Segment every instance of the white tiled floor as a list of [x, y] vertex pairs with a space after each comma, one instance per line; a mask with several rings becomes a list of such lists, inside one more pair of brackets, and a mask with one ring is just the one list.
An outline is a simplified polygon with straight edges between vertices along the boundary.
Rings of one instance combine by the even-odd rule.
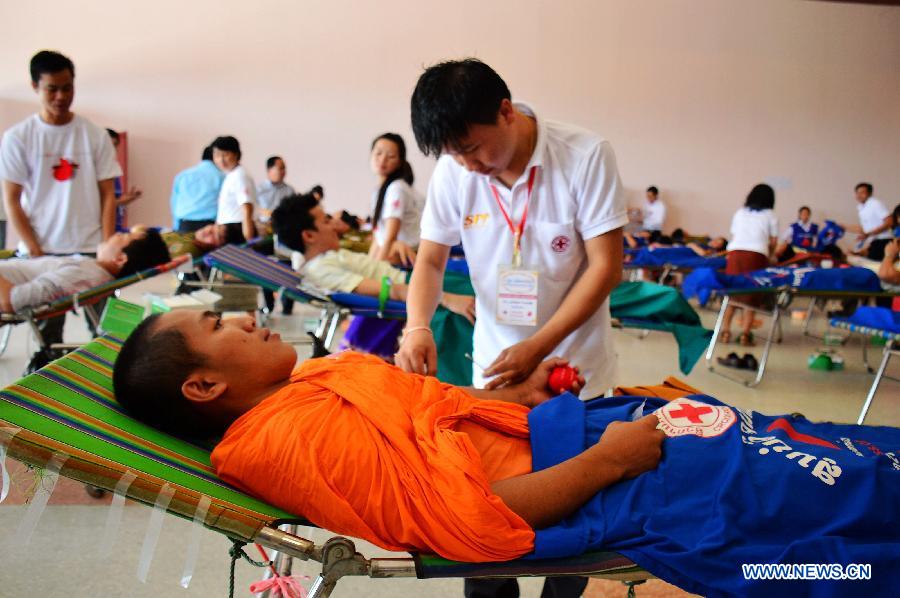
[[[136, 506], [127, 508], [113, 556], [104, 560], [99, 557], [97, 547], [108, 509], [94, 506], [48, 506], [29, 545], [12, 545], [12, 539], [25, 507], [3, 505], [0, 510], [0, 596], [40, 595], [45, 596], [227, 596], [228, 542], [220, 535], [203, 530], [200, 560], [188, 591], [179, 587], [190, 523], [173, 517], [166, 517], [147, 583], [142, 584], [135, 578], [140, 551], [151, 509]], [[843, 372], [809, 371], [806, 366], [806, 358], [820, 343], [800, 335], [798, 326], [787, 323], [784, 342], [774, 348], [766, 378], [757, 389], [749, 389], [708, 372], [701, 361], [688, 377], [678, 375], [675, 344], [671, 336], [655, 332], [643, 340], [626, 331], [613, 331], [620, 367], [621, 384], [653, 384], [672, 374], [730, 404], [769, 413], [801, 412], [813, 420], [855, 422], [872, 378], [862, 367], [858, 339], [838, 349], [847, 361]], [[462, 596], [460, 580], [438, 581], [346, 579], [340, 582], [334, 596]], [[25, 325], [15, 328], [8, 351], [0, 359], [0, 382], [3, 386], [18, 378], [33, 347]], [[885, 380], [867, 419], [868, 424], [900, 426], [900, 383]], [[142, 291], [168, 291], [169, 280], [156, 280], [130, 288], [124, 298], [139, 302]], [[246, 589], [259, 573], [247, 564], [238, 564], [238, 595], [247, 595]], [[67, 341], [88, 338], [82, 320], [70, 317], [67, 323]], [[536, 580], [525, 580], [522, 596], [539, 596], [540, 583]], [[294, 572], [315, 575], [314, 563], [299, 563]], [[360, 543], [366, 556], [389, 556], [385, 552]], [[704, 321], [711, 327], [714, 314], [701, 311]], [[326, 532], [313, 531], [313, 539], [324, 541]], [[875, 360], [880, 356], [880, 349], [873, 349], [870, 359]], [[894, 364], [893, 375], [900, 375], [900, 364]], [[824, 327], [820, 318], [817, 329], [820, 333]], [[299, 318], [291, 323], [296, 327], [303, 321]]]

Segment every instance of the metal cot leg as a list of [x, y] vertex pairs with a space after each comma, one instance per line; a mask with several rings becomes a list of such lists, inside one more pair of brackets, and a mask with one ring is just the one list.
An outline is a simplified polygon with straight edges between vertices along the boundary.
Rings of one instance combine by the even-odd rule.
[[706, 353], [706, 359], [708, 368], [712, 371], [713, 367], [712, 360], [716, 344], [718, 340], [724, 319], [724, 316], [728, 306], [730, 298], [727, 294], [722, 300], [720, 308], [713, 331], [712, 339]]
[[879, 385], [884, 375], [890, 358], [895, 351], [894, 346], [894, 341], [888, 341], [885, 346], [881, 362], [857, 421], [857, 425], [862, 425], [876, 393]]

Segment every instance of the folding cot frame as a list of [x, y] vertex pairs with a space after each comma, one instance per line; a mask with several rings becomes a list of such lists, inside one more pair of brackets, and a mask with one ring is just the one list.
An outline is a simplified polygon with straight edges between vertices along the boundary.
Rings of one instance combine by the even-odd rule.
[[[739, 289], [717, 289], [712, 294], [721, 297], [722, 301], [713, 331], [713, 336], [705, 356], [708, 370], [725, 378], [752, 388], [760, 384], [764, 376], [768, 359], [773, 343], [780, 343], [783, 337], [780, 319], [796, 297], [810, 297], [810, 304], [804, 317], [802, 332], [805, 336], [813, 336], [809, 331], [809, 325], [814, 307], [821, 301], [832, 299], [851, 299], [870, 300], [878, 298], [895, 297], [896, 293], [845, 290], [825, 291], [782, 286], [778, 287]], [[743, 309], [769, 317], [770, 321], [756, 374], [752, 379], [743, 378], [718, 370], [714, 366], [713, 359], [722, 329], [725, 313], [729, 306]], [[746, 295], [761, 296], [773, 299], [772, 307], [757, 307], [737, 300], [733, 297]]]
[[108, 335], [95, 340], [0, 391], [0, 458], [4, 451], [17, 460], [104, 489], [202, 525], [231, 539], [237, 545], [253, 542], [277, 551], [276, 565], [279, 574], [289, 575], [293, 558], [320, 562], [323, 568], [310, 589], [310, 598], [329, 597], [339, 579], [346, 576], [366, 576], [372, 578], [413, 577], [421, 578], [500, 577], [581, 575], [618, 580], [633, 585], [653, 576], [620, 554], [598, 551], [570, 558], [483, 563], [459, 563], [433, 556], [416, 554], [403, 558], [367, 558], [358, 552], [352, 540], [334, 536], [320, 545], [296, 535], [296, 525], [311, 525], [222, 483], [212, 470], [207, 449], [172, 437], [131, 419], [113, 399], [111, 372], [122, 341]]
[[[857, 325], [841, 318], [830, 319], [830, 326], [860, 334], [862, 342], [863, 361], [868, 371], [875, 374], [874, 378], [869, 390], [857, 421], [857, 425], [863, 424], [881, 382], [885, 378], [900, 381], [896, 378], [886, 375], [886, 370], [892, 356], [900, 354], [900, 334], [881, 329]], [[885, 339], [882, 358], [876, 371], [869, 364], [867, 356], [867, 346], [870, 338], [877, 338]]]
[[105, 299], [116, 294], [123, 288], [177, 268], [189, 260], [189, 256], [179, 256], [167, 263], [147, 269], [124, 278], [118, 278], [98, 286], [59, 299], [47, 304], [27, 308], [14, 314], [0, 314], [0, 324], [5, 326], [0, 342], [0, 356], [7, 348], [12, 326], [24, 323], [29, 324], [40, 350], [54, 349], [67, 350], [77, 348], [80, 344], [64, 343], [47, 344], [38, 324], [41, 321], [63, 315], [67, 312], [82, 309], [95, 331], [100, 327], [100, 316], [95, 305]]

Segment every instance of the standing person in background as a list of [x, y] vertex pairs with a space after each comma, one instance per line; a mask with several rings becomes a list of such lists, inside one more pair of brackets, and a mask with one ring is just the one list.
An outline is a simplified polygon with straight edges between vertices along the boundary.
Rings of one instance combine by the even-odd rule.
[[256, 201], [256, 189], [253, 180], [240, 163], [241, 151], [238, 140], [231, 136], [222, 136], [213, 141], [213, 160], [217, 166], [225, 175], [219, 195], [216, 224], [241, 223], [245, 242], [257, 236], [253, 218]]
[[173, 220], [173, 228], [179, 232], [194, 232], [215, 222], [218, 208], [218, 199], [225, 174], [214, 164], [212, 144], [203, 149], [201, 160], [198, 164], [178, 173], [174, 179], [170, 202]]
[[[284, 160], [279, 156], [270, 156], [266, 162], [266, 169], [267, 179], [257, 185], [258, 221], [268, 229], [272, 211], [276, 209], [284, 198], [296, 195], [294, 188], [284, 182], [286, 174], [286, 166]], [[274, 240], [271, 253], [277, 255], [280, 262], [289, 266], [291, 265], [290, 257], [291, 253], [280, 241]], [[267, 312], [272, 313], [274, 307], [275, 293], [265, 288], [263, 294]], [[291, 315], [294, 301], [282, 294], [281, 298], [282, 310], [285, 315]]]
[[[726, 274], [735, 275], [743, 274], [768, 267], [778, 235], [778, 222], [774, 212], [775, 197], [773, 188], [765, 184], [758, 184], [750, 192], [743, 207], [734, 214], [731, 226], [732, 239], [728, 244], [728, 252], [726, 256]], [[750, 310], [742, 309], [742, 330], [739, 341], [742, 346], [750, 346], [754, 345], [751, 329], [755, 314]], [[730, 327], [736, 308], [730, 305], [724, 315], [721, 337], [721, 341], [726, 343], [731, 341]], [[760, 298], [755, 296], [740, 296], [733, 299], [752, 305], [758, 305]]]
[[643, 230], [647, 232], [662, 232], [665, 223], [666, 215], [666, 207], [663, 201], [659, 197], [658, 187], [651, 186], [646, 189], [646, 198], [641, 210], [641, 221]]
[[[58, 52], [43, 50], [33, 56], [30, 63], [32, 86], [40, 102], [40, 111], [7, 130], [0, 142], [0, 176], [3, 182], [3, 201], [6, 212], [20, 240], [19, 251], [29, 256], [82, 254], [93, 255], [98, 245], [112, 236], [115, 230], [115, 203], [114, 180], [123, 174], [116, 160], [113, 145], [106, 131], [71, 111], [74, 95], [74, 65], [70, 59]], [[47, 343], [61, 343], [65, 315], [40, 321], [39, 327]]]
[[372, 206], [373, 241], [368, 255], [380, 260], [390, 260], [392, 250], [399, 251], [399, 262], [410, 267], [415, 258], [415, 249], [419, 243], [419, 229], [424, 199], [412, 186], [414, 179], [412, 169], [406, 158], [406, 146], [402, 137], [394, 133], [385, 133], [374, 139], [371, 148], [371, 167], [378, 180], [379, 186], [373, 197]]
[[[881, 261], [884, 256], [884, 248], [891, 239], [891, 215], [884, 203], [880, 200], [872, 196], [873, 187], [870, 183], [862, 182], [855, 186], [855, 196], [857, 203], [859, 225], [849, 224], [841, 224], [848, 231], [858, 234], [857, 253], [872, 260]], [[864, 248], [868, 241], [868, 249]]]
[[270, 156], [266, 162], [267, 179], [259, 184], [256, 190], [258, 209], [258, 218], [260, 222], [268, 222], [272, 212], [284, 198], [297, 194], [293, 187], [284, 182], [286, 174], [286, 166], [284, 160], [279, 156]]
[[30, 67], [33, 87], [41, 104], [39, 112], [14, 126], [5, 133], [0, 144], [0, 176], [3, 180], [4, 203], [8, 216], [21, 240], [20, 251], [34, 257], [47, 254], [93, 253], [99, 243], [112, 235], [115, 228], [115, 205], [114, 180], [123, 174], [115, 158], [113, 145], [105, 130], [72, 112], [70, 108], [74, 98], [74, 65], [67, 57], [53, 51], [40, 51], [32, 58]]
[[[126, 193], [122, 187], [122, 177], [117, 177], [114, 181], [114, 187], [116, 202], [116, 213], [115, 228], [116, 232], [126, 232], [129, 230], [126, 220], [126, 206], [142, 196], [142, 190], [133, 185]], [[117, 154], [120, 144], [120, 134], [111, 128], [106, 128]]]

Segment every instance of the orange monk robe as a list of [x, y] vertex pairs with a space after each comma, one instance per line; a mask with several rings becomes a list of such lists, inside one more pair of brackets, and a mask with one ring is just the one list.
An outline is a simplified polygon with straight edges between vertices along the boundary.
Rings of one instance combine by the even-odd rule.
[[516, 404], [476, 399], [459, 388], [444, 384], [434, 378], [405, 373], [375, 357], [356, 353], [342, 353], [331, 357], [306, 361], [293, 372], [290, 383], [235, 421], [211, 455], [212, 463], [222, 479], [287, 511], [300, 515], [333, 532], [362, 538], [387, 549], [435, 553], [453, 560], [477, 562], [514, 559], [533, 550], [534, 531], [490, 490], [490, 482], [531, 471], [531, 459], [527, 420], [528, 408]]

